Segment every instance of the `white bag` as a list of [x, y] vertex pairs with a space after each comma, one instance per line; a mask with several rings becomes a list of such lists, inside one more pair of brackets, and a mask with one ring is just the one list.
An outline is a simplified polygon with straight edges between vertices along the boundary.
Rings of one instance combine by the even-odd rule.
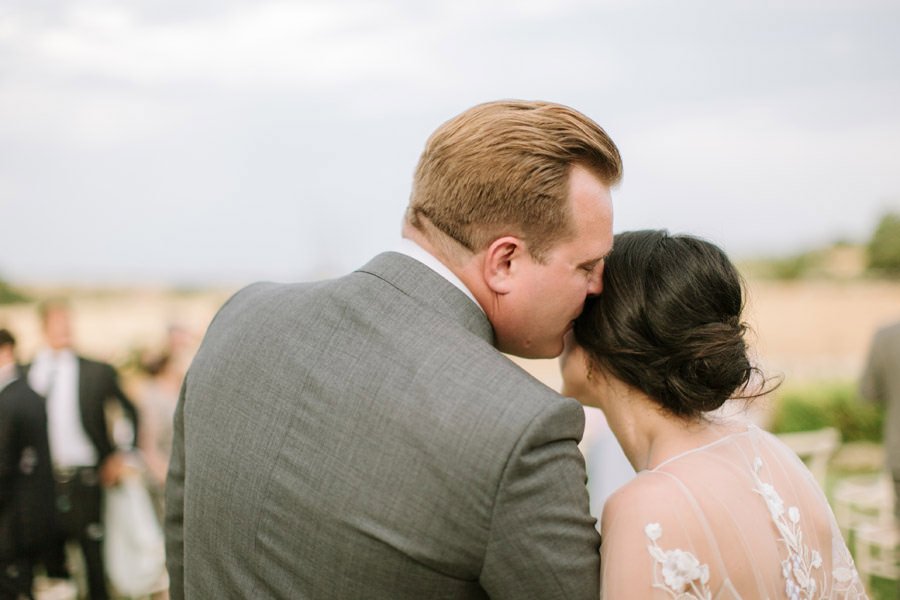
[[131, 474], [122, 478], [118, 485], [105, 490], [104, 522], [105, 540], [103, 549], [107, 575], [118, 593], [128, 596], [141, 596], [164, 590], [167, 586], [164, 539], [148, 493], [139, 475]]

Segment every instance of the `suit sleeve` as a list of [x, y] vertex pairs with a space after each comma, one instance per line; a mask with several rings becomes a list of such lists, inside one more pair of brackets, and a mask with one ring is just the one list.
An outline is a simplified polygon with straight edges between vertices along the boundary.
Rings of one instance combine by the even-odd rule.
[[166, 562], [170, 580], [170, 599], [175, 600], [184, 599], [184, 532], [183, 528], [185, 464], [184, 437], [184, 414], [185, 392], [189, 375], [184, 380], [174, 417], [172, 453], [170, 459], [165, 490], [165, 528]]
[[569, 399], [561, 402], [553, 402], [529, 424], [511, 453], [496, 495], [487, 547], [480, 583], [492, 599], [539, 598], [543, 599], [596, 600], [598, 596], [599, 564], [599, 536], [595, 528], [595, 519], [589, 515], [584, 460], [576, 444], [585, 424], [582, 408]]

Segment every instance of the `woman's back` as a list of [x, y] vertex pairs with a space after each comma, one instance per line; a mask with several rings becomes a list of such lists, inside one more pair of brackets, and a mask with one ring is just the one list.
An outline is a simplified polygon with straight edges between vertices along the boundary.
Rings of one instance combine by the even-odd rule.
[[651, 470], [643, 471], [607, 501], [602, 520], [602, 586], [604, 598], [865, 598], [864, 590], [826, 500], [815, 480], [796, 455], [772, 435], [751, 425], [707, 445], [669, 458]]

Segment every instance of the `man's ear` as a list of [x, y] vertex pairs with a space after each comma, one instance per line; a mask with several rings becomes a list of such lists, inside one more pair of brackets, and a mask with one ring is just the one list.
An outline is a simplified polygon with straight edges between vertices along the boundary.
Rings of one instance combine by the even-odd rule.
[[518, 261], [526, 251], [523, 240], [513, 236], [504, 236], [493, 241], [486, 250], [483, 266], [484, 270], [483, 274], [485, 282], [490, 290], [497, 294], [507, 294], [512, 290], [513, 280], [518, 268]]

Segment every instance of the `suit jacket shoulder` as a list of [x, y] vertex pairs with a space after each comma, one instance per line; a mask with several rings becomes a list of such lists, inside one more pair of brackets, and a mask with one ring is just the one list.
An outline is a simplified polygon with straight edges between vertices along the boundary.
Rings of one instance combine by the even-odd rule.
[[[596, 532], [587, 510], [584, 466], [576, 445], [583, 428], [583, 412], [574, 400], [562, 398], [493, 348], [493, 331], [484, 313], [461, 291], [421, 263], [403, 255], [386, 252], [355, 273], [333, 280], [302, 284], [256, 284], [233, 296], [213, 321], [191, 367], [180, 408], [184, 438], [177, 454], [179, 479], [170, 496], [182, 502], [185, 590], [204, 594], [218, 589], [221, 568], [248, 581], [264, 581], [274, 589], [306, 590], [308, 597], [503, 597], [596, 598], [598, 565]], [[535, 531], [554, 530], [549, 539]]]

